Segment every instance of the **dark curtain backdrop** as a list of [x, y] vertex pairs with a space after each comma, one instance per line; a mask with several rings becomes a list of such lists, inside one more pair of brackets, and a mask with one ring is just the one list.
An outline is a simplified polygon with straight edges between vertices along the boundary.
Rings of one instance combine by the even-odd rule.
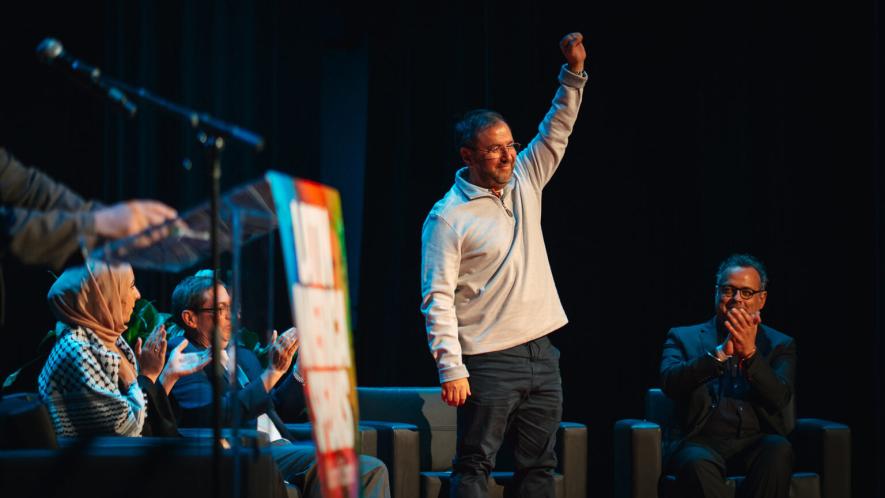
[[[764, 321], [796, 338], [800, 356], [797, 395], [800, 416], [826, 417], [853, 426], [855, 496], [882, 496], [882, 300], [881, 50], [879, 1], [808, 4], [781, 0], [735, 3], [464, 1], [423, 5], [405, 1], [364, 4], [269, 1], [108, 2], [91, 4], [4, 2], [0, 8], [0, 143], [87, 196], [111, 202], [133, 197], [155, 197], [183, 210], [207, 199], [206, 168], [191, 129], [142, 105], [137, 120], [125, 120], [36, 61], [33, 48], [46, 36], [58, 37], [68, 50], [115, 76], [262, 133], [269, 144], [258, 156], [232, 143], [224, 153], [224, 188], [255, 178], [270, 168], [336, 185], [344, 199], [359, 381], [363, 385], [434, 385], [437, 376], [425, 343], [419, 305], [420, 227], [429, 208], [450, 187], [458, 164], [450, 130], [456, 116], [473, 107], [490, 107], [505, 114], [520, 142], [530, 141], [556, 87], [556, 74], [562, 61], [556, 42], [568, 30], [586, 33], [591, 80], [564, 163], [545, 191], [543, 223], [551, 264], [570, 323], [551, 338], [561, 350], [566, 419], [587, 423], [590, 429], [590, 480], [593, 497], [611, 495], [611, 429], [615, 419], [641, 417], [643, 391], [658, 384], [659, 348], [669, 327], [706, 320], [713, 312], [713, 272], [718, 261], [733, 251], [749, 251], [768, 263], [772, 281]], [[31, 357], [41, 335], [53, 325], [43, 302], [51, 275], [5, 261], [8, 316], [0, 371], [4, 375]], [[260, 241], [247, 250], [244, 289], [247, 325], [285, 327], [289, 312], [276, 241]], [[164, 309], [179, 275], [138, 272], [140, 290]], [[271, 260], [277, 279], [262, 277]]]
[[869, 471], [883, 466], [875, 450], [881, 415], [881, 327], [877, 317], [881, 303], [880, 230], [881, 180], [874, 150], [874, 16], [871, 3], [821, 6], [781, 2], [720, 3], [606, 2], [550, 4], [525, 1], [448, 3], [429, 12], [406, 1], [384, 13], [390, 23], [370, 32], [369, 127], [365, 232], [361, 293], [357, 347], [363, 384], [434, 384], [437, 374], [425, 351], [419, 307], [420, 228], [427, 212], [451, 185], [457, 164], [450, 130], [455, 115], [474, 107], [491, 107], [508, 117], [518, 141], [530, 141], [556, 87], [555, 74], [562, 60], [555, 43], [567, 31], [580, 30], [587, 34], [591, 78], [579, 120], [562, 167], [546, 189], [543, 220], [549, 257], [570, 324], [552, 336], [561, 351], [566, 418], [590, 425], [590, 487], [610, 494], [612, 424], [619, 418], [642, 417], [643, 391], [658, 384], [659, 350], [669, 326], [702, 322], [713, 314], [714, 267], [730, 252], [751, 251], [769, 264], [772, 281], [765, 322], [796, 337], [800, 355], [797, 393], [800, 415], [850, 421], [855, 437], [856, 496], [875, 494]]

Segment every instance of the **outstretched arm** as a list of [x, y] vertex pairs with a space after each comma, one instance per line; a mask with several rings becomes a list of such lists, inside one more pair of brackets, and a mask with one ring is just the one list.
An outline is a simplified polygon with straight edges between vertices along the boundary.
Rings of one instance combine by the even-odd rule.
[[24, 166], [4, 150], [0, 150], [0, 236], [3, 240], [0, 251], [7, 251], [23, 262], [29, 264], [43, 264], [60, 269], [77, 251], [82, 245], [89, 249], [95, 246], [100, 237], [112, 239], [135, 234], [148, 227], [176, 217], [176, 212], [164, 204], [154, 201], [133, 200], [106, 207], [98, 203], [86, 201], [73, 191], [36, 169]]
[[531, 141], [523, 152], [518, 155], [515, 167], [518, 172], [525, 176], [538, 191], [542, 189], [556, 171], [564, 155], [582, 101], [583, 89], [587, 81], [585, 70], [586, 53], [582, 33], [570, 33], [560, 40], [559, 46], [566, 60], [566, 64], [560, 72], [559, 78], [560, 86], [555, 95], [550, 109], [539, 126], [538, 134]]

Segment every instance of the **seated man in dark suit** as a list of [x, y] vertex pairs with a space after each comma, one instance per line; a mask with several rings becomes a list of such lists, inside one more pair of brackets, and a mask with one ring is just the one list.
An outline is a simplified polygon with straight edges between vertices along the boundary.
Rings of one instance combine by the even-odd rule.
[[[292, 438], [277, 413], [276, 408], [298, 413], [303, 410], [305, 404], [301, 380], [296, 368], [290, 368], [299, 342], [294, 327], [276, 337], [276, 333], [269, 352], [268, 366], [263, 369], [254, 353], [247, 348], [236, 347], [237, 365], [236, 378], [240, 388], [234, 400], [229, 393], [222, 398], [223, 424], [232, 424], [237, 409], [243, 427], [256, 429], [267, 434], [272, 443], [271, 451], [281, 473], [287, 481], [297, 484], [305, 492], [305, 496], [320, 498], [321, 492], [316, 473], [316, 458], [314, 446], [306, 442], [291, 444]], [[222, 345], [222, 364], [226, 370], [222, 384], [225, 390], [229, 388], [228, 380], [232, 365], [231, 354], [234, 346], [231, 342], [230, 297], [226, 288], [222, 285], [218, 290], [218, 309], [213, 308], [213, 280], [210, 272], [203, 271], [194, 276], [185, 278], [174, 290], [172, 298], [173, 318], [184, 333], [169, 340], [170, 349], [184, 338], [190, 341], [184, 352], [203, 351], [210, 348], [213, 325], [213, 314], [217, 313]], [[212, 419], [212, 395], [211, 380], [207, 368], [180, 379], [172, 389], [171, 396], [180, 409], [179, 426], [184, 427], [210, 427]], [[390, 497], [387, 469], [379, 459], [362, 455], [360, 461], [362, 497]]]
[[787, 431], [783, 411], [792, 400], [797, 349], [792, 338], [761, 323], [761, 311], [766, 303], [768, 278], [763, 264], [751, 255], [731, 255], [721, 263], [716, 274], [715, 306], [716, 316], [706, 323], [670, 329], [664, 345], [661, 365], [662, 389], [674, 402], [684, 433], [669, 452], [665, 449], [666, 469], [676, 476], [681, 497], [723, 497], [728, 495], [725, 478], [732, 473], [746, 474], [746, 479], [738, 490], [738, 496], [786, 498], [789, 493], [794, 451], [786, 437]]

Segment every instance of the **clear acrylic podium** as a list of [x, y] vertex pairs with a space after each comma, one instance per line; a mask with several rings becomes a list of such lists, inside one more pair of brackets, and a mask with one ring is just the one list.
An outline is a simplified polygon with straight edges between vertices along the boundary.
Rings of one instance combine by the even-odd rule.
[[[126, 262], [136, 268], [177, 273], [189, 268], [210, 257], [210, 205], [206, 202], [182, 214], [179, 218], [130, 237], [109, 242], [95, 249], [91, 254], [91, 258], [111, 262]], [[235, 257], [243, 245], [276, 229], [277, 221], [270, 186], [265, 178], [236, 188], [221, 196], [219, 206], [219, 245], [222, 252], [230, 251]]]

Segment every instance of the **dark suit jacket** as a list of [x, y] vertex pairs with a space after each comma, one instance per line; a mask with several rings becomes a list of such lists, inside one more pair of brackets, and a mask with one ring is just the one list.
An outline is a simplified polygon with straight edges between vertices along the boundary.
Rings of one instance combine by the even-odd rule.
[[[667, 396], [673, 400], [681, 427], [674, 431], [665, 443], [664, 453], [667, 457], [685, 439], [693, 436], [700, 431], [713, 411], [718, 395], [717, 378], [725, 373], [726, 365], [707, 354], [713, 351], [720, 342], [715, 317], [706, 323], [670, 329], [664, 344], [660, 372], [662, 389]], [[756, 340], [757, 353], [745, 363], [743, 371], [749, 383], [750, 390], [745, 400], [752, 405], [764, 432], [785, 435], [792, 431], [794, 420], [792, 406], [796, 361], [796, 347], [793, 338], [761, 323]]]
[[[257, 416], [267, 414], [274, 423], [282, 436], [288, 439], [293, 439], [277, 413], [276, 407], [281, 406], [288, 410], [303, 409], [305, 401], [301, 384], [288, 372], [270, 393], [266, 392], [260, 377], [263, 369], [254, 353], [247, 348], [237, 347], [237, 362], [250, 381], [246, 386], [241, 386], [233, 397], [229, 390], [230, 386], [227, 374], [223, 376], [222, 385], [225, 391], [222, 397], [222, 424], [229, 427], [233, 422], [235, 410], [239, 410], [241, 426], [255, 429]], [[171, 395], [180, 410], [179, 427], [212, 427], [212, 389], [209, 375], [211, 363], [202, 370], [182, 378], [173, 387]], [[184, 352], [198, 352], [205, 349], [190, 341]], [[170, 351], [180, 343], [183, 337], [170, 338], [168, 349]]]

